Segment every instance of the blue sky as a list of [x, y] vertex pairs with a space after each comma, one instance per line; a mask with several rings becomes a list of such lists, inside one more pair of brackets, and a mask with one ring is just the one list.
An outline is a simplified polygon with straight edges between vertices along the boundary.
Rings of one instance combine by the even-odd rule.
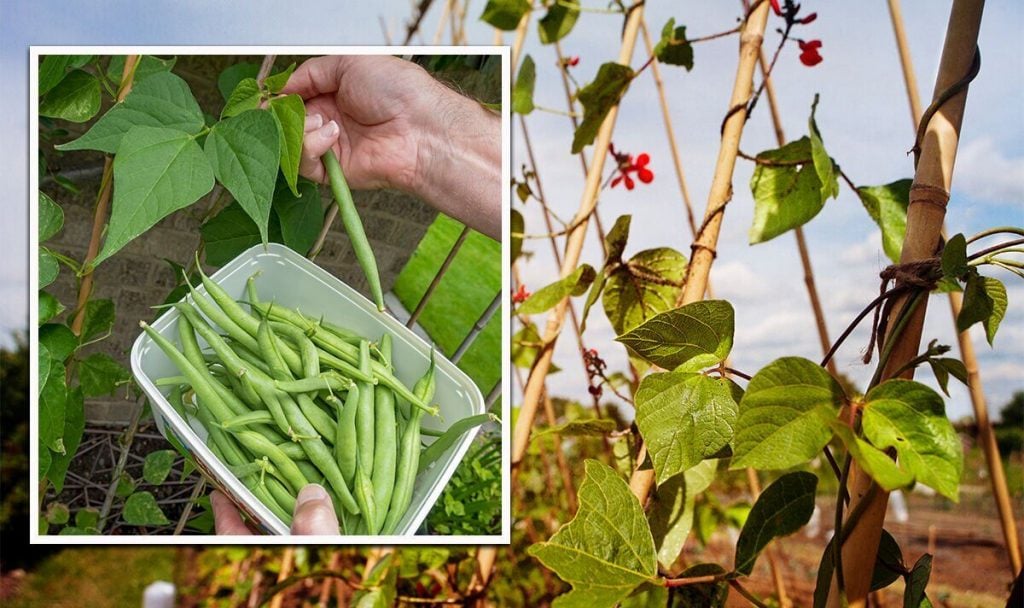
[[[0, 99], [3, 171], [7, 188], [0, 242], [6, 263], [0, 271], [0, 341], [27, 324], [28, 48], [29, 44], [188, 45], [298, 44], [305, 45], [383, 44], [382, 21], [393, 33], [403, 30], [413, 4], [407, 0], [364, 2], [123, 2], [97, 1], [5, 3], [0, 11], [0, 61], [8, 91]], [[911, 161], [904, 153], [913, 141], [905, 93], [885, 4], [804, 1], [805, 11], [817, 11], [820, 17], [800, 35], [823, 40], [823, 63], [812, 69], [799, 64], [795, 49], [785, 50], [774, 75], [788, 138], [805, 135], [808, 110], [815, 92], [821, 95], [817, 120], [830, 152], [858, 184], [874, 185], [913, 175]], [[981, 34], [983, 69], [970, 91], [947, 223], [950, 231], [971, 233], [996, 224], [1024, 224], [1024, 44], [1024, 5], [1018, 2], [988, 2]], [[735, 197], [727, 212], [712, 278], [717, 296], [731, 300], [737, 310], [736, 367], [752, 372], [780, 355], [820, 356], [793, 239], [789, 234], [752, 248], [745, 243], [753, 212], [748, 183], [752, 167], [741, 161], [735, 174]], [[636, 81], [624, 101], [614, 140], [620, 149], [651, 154], [656, 180], [631, 192], [616, 189], [602, 195], [601, 214], [609, 226], [620, 213], [634, 214], [629, 253], [661, 245], [688, 252], [690, 241], [651, 78]], [[887, 264], [875, 228], [855, 197], [845, 188], [805, 230], [832, 336], [877, 292], [877, 272]], [[734, 37], [697, 46], [694, 71], [663, 69], [692, 199], [702, 213], [718, 146], [718, 127], [728, 103], [736, 61]], [[572, 216], [583, 188], [578, 160], [568, 155], [572, 134], [566, 117], [535, 112], [527, 120], [549, 201], [562, 218]], [[991, 409], [996, 409], [1024, 384], [1024, 284], [1000, 274], [1008, 286], [1011, 308], [993, 350], [973, 331]], [[904, 0], [904, 15], [922, 98], [930, 99], [950, 4], [947, 0]], [[591, 79], [600, 63], [616, 59], [621, 19], [585, 12], [565, 45], [566, 53], [582, 57], [575, 74], [582, 83]], [[648, 23], [655, 32], [671, 16], [694, 37], [733, 26], [740, 2], [648, 2]], [[550, 107], [565, 107], [551, 48], [540, 46], [532, 29], [526, 47], [538, 64], [537, 103]], [[569, 335], [565, 335], [556, 354], [564, 370], [549, 380], [553, 394], [584, 399], [586, 385]], [[612, 368], [621, 368], [626, 360], [602, 314], [595, 310], [587, 341], [600, 349]], [[552, 281], [557, 274], [547, 243], [528, 244], [537, 254], [520, 269], [531, 289]], [[746, 128], [742, 148], [751, 153], [775, 146], [766, 104], [762, 103]], [[954, 338], [946, 301], [933, 297], [924, 335], [952, 345]], [[870, 371], [856, 363], [867, 337], [864, 329], [853, 336], [837, 359], [840, 369], [863, 382]], [[469, 42], [490, 45], [493, 31], [474, 20], [485, 2], [470, 6]], [[956, 387], [948, 409], [954, 418], [970, 412], [966, 391]], [[582, 261], [600, 264], [599, 247], [591, 232]], [[426, 17], [423, 30], [429, 40], [436, 30], [442, 1]], [[527, 232], [540, 232], [540, 215], [527, 208]], [[513, 168], [522, 163], [520, 133], [515, 128]], [[584, 0], [584, 6], [601, 7], [605, 2]], [[633, 66], [645, 60], [638, 50]], [[769, 31], [767, 45], [778, 39]]]

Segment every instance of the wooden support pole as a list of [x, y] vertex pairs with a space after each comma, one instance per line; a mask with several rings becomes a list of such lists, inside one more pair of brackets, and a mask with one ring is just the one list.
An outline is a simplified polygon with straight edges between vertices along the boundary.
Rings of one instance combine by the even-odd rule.
[[[692, 253], [679, 303], [685, 305], [702, 299], [706, 290], [725, 208], [732, 195], [732, 179], [741, 137], [747, 116], [746, 107], [753, 89], [753, 76], [759, 55], [770, 6], [768, 2], [761, 2], [748, 14], [741, 32], [738, 64], [727, 118], [723, 126], [721, 143], [711, 188], [708, 198], [703, 223], [692, 246]], [[639, 463], [630, 480], [630, 488], [643, 504], [649, 494], [654, 481], [654, 469], [641, 469]]]
[[[1011, 573], [1015, 575], [1022, 569], [1022, 558], [1017, 527], [1001, 458], [990, 421], [976, 354], [968, 332], [957, 333], [957, 338], [962, 360], [968, 373], [968, 388], [978, 430], [977, 439], [983, 449], [993, 493], [999, 515]], [[899, 0], [888, 0], [889, 10], [900, 59], [915, 135], [922, 112], [915, 73], [905, 33]], [[954, 326], [962, 308], [962, 293], [949, 291], [948, 296]]]
[[[933, 257], [938, 249], [950, 188], [967, 93], [966, 88], [946, 101], [930, 119], [921, 144], [920, 160], [915, 173], [907, 214], [907, 227], [900, 263], [908, 263]], [[849, 513], [859, 508], [861, 512], [857, 525], [852, 529], [841, 551], [845, 596], [840, 592], [835, 576], [830, 589], [828, 607], [838, 608], [846, 603], [852, 608], [865, 608], [887, 505], [888, 493], [880, 489], [869, 492], [873, 483], [870, 477], [854, 463], [850, 470], [848, 490], [850, 495]], [[933, 95], [934, 100], [969, 73], [974, 60], [984, 4], [984, 0], [954, 0]], [[902, 332], [892, 338], [895, 342], [880, 377], [886, 380], [918, 354], [928, 298], [921, 298], [910, 314]], [[891, 330], [909, 302], [909, 296], [902, 296], [893, 304], [888, 326]], [[901, 373], [901, 377], [912, 378], [915, 371], [911, 368]]]

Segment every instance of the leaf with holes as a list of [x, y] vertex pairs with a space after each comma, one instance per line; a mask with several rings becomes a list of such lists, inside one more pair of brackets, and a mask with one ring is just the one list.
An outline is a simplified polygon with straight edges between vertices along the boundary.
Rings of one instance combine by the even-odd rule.
[[822, 183], [813, 161], [811, 139], [804, 137], [778, 149], [762, 152], [756, 156], [758, 162], [750, 182], [751, 189], [755, 203], [754, 218], [749, 235], [750, 245], [770, 240], [811, 220], [822, 210], [825, 201], [822, 195]]
[[146, 455], [143, 468], [143, 479], [149, 484], [158, 485], [164, 482], [170, 472], [176, 457], [176, 452], [173, 450], [157, 450]]
[[62, 208], [47, 195], [43, 192], [39, 190], [38, 197], [38, 202], [39, 206], [38, 213], [38, 228], [39, 242], [42, 243], [49, 239], [59, 232], [63, 226], [64, 220], [64, 216]]
[[646, 360], [665, 369], [678, 369], [688, 371], [697, 371], [719, 364], [727, 358], [733, 344], [734, 324], [734, 311], [732, 305], [723, 300], [708, 300], [696, 302], [658, 314], [626, 333], [616, 338]]
[[602, 123], [613, 107], [617, 105], [626, 91], [634, 75], [632, 68], [613, 62], [609, 62], [601, 65], [595, 79], [580, 90], [577, 96], [584, 109], [584, 118], [575, 131], [572, 147], [572, 153], [577, 154], [586, 146], [592, 144]]
[[512, 94], [512, 108], [513, 112], [523, 115], [529, 115], [534, 109], [533, 97], [536, 79], [536, 74], [535, 63], [530, 55], [526, 55], [521, 65], [518, 76], [516, 78]]
[[583, 264], [565, 277], [538, 290], [523, 302], [516, 310], [516, 314], [527, 315], [541, 313], [553, 307], [566, 297], [582, 295], [594, 280], [596, 276], [595, 270], [588, 264]]
[[271, 113], [263, 110], [250, 110], [222, 121], [213, 127], [207, 137], [204, 149], [217, 180], [224, 185], [251, 218], [256, 222], [263, 243], [267, 243], [270, 212], [280, 158], [279, 148], [280, 144], [276, 122]]
[[300, 195], [298, 187], [298, 173], [304, 133], [305, 111], [305, 106], [301, 97], [297, 95], [286, 95], [270, 100], [269, 107], [279, 127], [280, 167], [287, 183], [292, 192], [296, 197]]
[[806, 472], [794, 472], [782, 476], [767, 487], [754, 504], [737, 540], [735, 559], [735, 571], [749, 576], [753, 570], [758, 555], [771, 540], [794, 533], [808, 522], [813, 512], [818, 479], [814, 474]]
[[529, 0], [488, 0], [480, 19], [500, 30], [508, 31], [516, 29], [523, 16], [531, 10], [531, 4]]
[[689, 72], [693, 67], [693, 49], [686, 37], [686, 26], [675, 27], [675, 18], [670, 18], [663, 27], [660, 40], [655, 46], [654, 53], [660, 63], [685, 67]]
[[538, 21], [538, 31], [540, 42], [544, 44], [551, 44], [560, 40], [570, 33], [575, 25], [580, 13], [579, 0], [563, 0], [550, 4], [546, 15]]
[[99, 111], [101, 100], [101, 85], [96, 77], [82, 70], [74, 70], [69, 73], [51, 90], [44, 97], [40, 99], [38, 111], [40, 116], [55, 118], [77, 123], [88, 121]]
[[733, 449], [732, 469], [750, 467], [761, 470], [779, 470], [802, 464], [817, 456], [833, 435], [828, 423], [836, 417], [845, 400], [843, 389], [824, 369], [809, 360], [797, 357], [785, 357], [776, 360], [756, 373], [749, 383], [740, 404]]
[[602, 298], [603, 307], [612, 326], [619, 335], [624, 334], [658, 314], [673, 308], [686, 273], [687, 263], [685, 256], [670, 248], [656, 248], [642, 251], [633, 256], [627, 263], [618, 265], [609, 273]]
[[562, 527], [546, 542], [534, 544], [527, 551], [574, 588], [559, 600], [559, 606], [612, 607], [644, 583], [653, 581], [657, 575], [657, 559], [653, 539], [641, 505], [622, 478], [611, 468], [595, 460], [586, 460], [585, 477], [579, 488], [579, 508], [574, 518]]
[[[122, 103], [117, 104], [105, 114], [84, 134], [78, 139], [56, 147], [60, 150], [96, 150], [109, 153], [119, 152], [124, 136], [134, 127], [166, 128], [192, 135], [198, 134], [205, 127], [204, 116], [187, 83], [177, 76], [168, 72], [155, 74], [138, 83]], [[117, 188], [115, 180], [115, 198]]]
[[148, 492], [136, 492], [129, 496], [125, 502], [122, 517], [126, 524], [141, 526], [157, 526], [166, 525], [171, 523], [160, 508], [152, 494]]
[[857, 193], [862, 204], [870, 216], [881, 230], [883, 250], [893, 263], [899, 263], [906, 227], [906, 214], [909, 201], [909, 192], [912, 180], [904, 179], [880, 186], [861, 186], [857, 188]]
[[705, 460], [719, 454], [732, 441], [742, 389], [727, 379], [709, 377], [699, 373], [677, 371], [652, 374], [643, 379], [636, 393], [636, 423], [645, 442], [660, 484]]
[[892, 448], [896, 450], [901, 468], [911, 473], [919, 481], [954, 501], [958, 501], [958, 488], [963, 466], [963, 457], [960, 439], [945, 413], [942, 397], [929, 387], [909, 380], [893, 379], [885, 382], [868, 392], [862, 418], [863, 434], [870, 443], [881, 450]]
[[657, 551], [659, 565], [668, 570], [678, 557], [693, 525], [695, 497], [709, 487], [714, 478], [718, 460], [706, 460], [685, 472], [660, 483], [656, 489], [648, 511], [650, 524]]
[[130, 372], [110, 356], [103, 353], [95, 353], [81, 361], [79, 367], [79, 376], [83, 392], [86, 397], [93, 397], [112, 394], [120, 384], [130, 380], [131, 376]]
[[[137, 125], [126, 133], [113, 163], [114, 191], [111, 216], [102, 250], [92, 264], [97, 266], [165, 217], [178, 210], [187, 207], [212, 190], [214, 183], [214, 173], [193, 136], [179, 130]], [[153, 81], [156, 75], [145, 82]]]

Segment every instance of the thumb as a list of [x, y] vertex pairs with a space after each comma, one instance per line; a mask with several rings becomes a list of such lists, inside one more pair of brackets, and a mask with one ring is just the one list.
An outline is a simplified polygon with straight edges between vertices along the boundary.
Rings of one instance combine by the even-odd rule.
[[317, 484], [308, 484], [298, 493], [291, 529], [292, 533], [298, 535], [339, 535], [339, 525], [331, 499], [324, 488]]

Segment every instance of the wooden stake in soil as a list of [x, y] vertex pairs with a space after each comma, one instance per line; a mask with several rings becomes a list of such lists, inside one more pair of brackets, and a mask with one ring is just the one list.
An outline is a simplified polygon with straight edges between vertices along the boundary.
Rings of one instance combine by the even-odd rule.
[[[1003, 534], [1012, 576], [1022, 570], [1022, 558], [1018, 533], [1001, 458], [990, 421], [978, 364], [970, 334], [966, 331], [956, 334], [962, 359], [968, 374], [968, 387], [978, 429], [978, 440], [983, 449]], [[888, 0], [889, 9], [900, 58], [915, 135], [922, 112], [913, 65], [904, 30], [899, 0]], [[948, 295], [954, 326], [962, 308], [962, 296], [960, 292], [950, 291]]]
[[[730, 113], [723, 126], [721, 144], [702, 226], [691, 248], [692, 252], [685, 284], [681, 294], [679, 304], [688, 304], [702, 299], [705, 293], [725, 208], [732, 195], [732, 179], [741, 137], [746, 119], [746, 106], [753, 89], [753, 75], [759, 54], [770, 7], [768, 2], [761, 2], [748, 15], [741, 32], [738, 64], [730, 104]], [[646, 500], [654, 481], [653, 469], [641, 470], [638, 465], [630, 480], [630, 488], [643, 504]]]
[[[933, 257], [938, 247], [948, 199], [967, 93], [966, 87], [946, 101], [930, 119], [921, 142], [920, 160], [916, 170], [908, 207], [906, 232], [900, 263], [909, 263]], [[851, 468], [849, 485], [850, 503], [848, 513], [856, 509], [861, 501], [866, 501], [859, 519], [842, 548], [842, 573], [845, 584], [845, 598], [851, 608], [863, 608], [866, 603], [887, 505], [888, 493], [879, 489], [870, 492], [872, 479], [854, 463]], [[954, 0], [933, 95], [934, 100], [970, 72], [976, 53], [978, 36], [984, 5], [984, 0]], [[917, 355], [928, 298], [920, 298], [901, 334], [892, 338], [896, 341], [880, 377], [886, 380]], [[827, 602], [830, 608], [840, 608], [844, 600], [834, 577]], [[892, 328], [910, 299], [905, 295], [893, 304], [888, 327]], [[915, 371], [911, 368], [902, 373], [901, 377], [912, 378]]]

